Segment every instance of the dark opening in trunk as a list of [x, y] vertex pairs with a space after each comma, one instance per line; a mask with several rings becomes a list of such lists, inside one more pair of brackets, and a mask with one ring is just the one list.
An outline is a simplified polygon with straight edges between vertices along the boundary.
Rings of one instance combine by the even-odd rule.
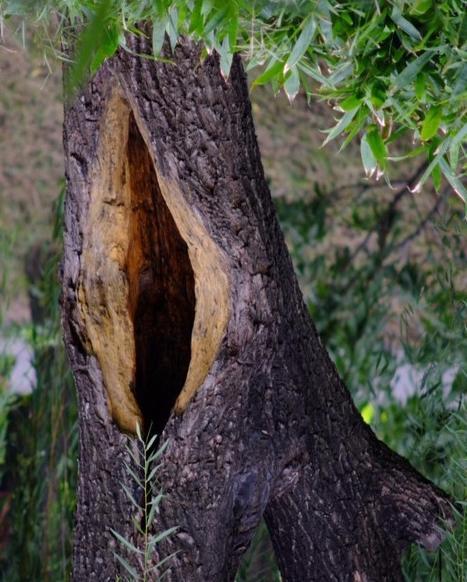
[[127, 274], [129, 282], [129, 309], [133, 323], [136, 354], [136, 365], [134, 381], [134, 391], [144, 419], [145, 429], [160, 434], [169, 417], [172, 408], [185, 382], [191, 357], [191, 338], [195, 313], [194, 273], [190, 262], [187, 245], [182, 238], [162, 196], [152, 160], [132, 113], [130, 117], [127, 149], [131, 198], [130, 233], [127, 260]]

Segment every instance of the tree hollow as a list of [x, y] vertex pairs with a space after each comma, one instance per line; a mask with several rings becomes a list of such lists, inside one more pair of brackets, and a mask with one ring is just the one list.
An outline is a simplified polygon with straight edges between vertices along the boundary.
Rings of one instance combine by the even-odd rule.
[[99, 152], [93, 174], [87, 227], [83, 235], [83, 249], [79, 290], [79, 303], [89, 350], [99, 361], [112, 417], [124, 432], [134, 433], [138, 422], [160, 435], [176, 403], [177, 412], [182, 412], [205, 378], [216, 357], [227, 324], [229, 309], [228, 279], [221, 254], [200, 221], [189, 208], [177, 184], [166, 181], [157, 171], [154, 156], [150, 153], [135, 116], [126, 100], [117, 93], [110, 99], [100, 137]]

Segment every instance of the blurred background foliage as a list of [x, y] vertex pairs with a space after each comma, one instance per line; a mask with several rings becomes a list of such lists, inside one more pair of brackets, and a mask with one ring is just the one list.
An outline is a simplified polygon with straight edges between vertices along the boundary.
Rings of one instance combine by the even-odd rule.
[[[450, 181], [441, 179], [437, 190], [425, 183], [421, 193], [413, 193], [414, 186], [426, 172], [428, 160], [409, 158], [401, 162], [389, 185], [382, 180], [366, 179], [361, 164], [361, 147], [357, 140], [340, 153], [335, 141], [323, 148], [320, 132], [334, 124], [331, 108], [300, 91], [291, 106], [285, 95], [272, 96], [272, 89], [255, 82], [261, 72], [251, 74], [253, 108], [264, 165], [284, 233], [311, 314], [364, 418], [387, 444], [408, 458], [423, 474], [451, 493], [459, 503], [458, 525], [437, 552], [428, 553], [413, 547], [403, 559], [406, 580], [460, 581], [466, 579], [467, 524], [462, 512], [467, 496], [466, 465], [467, 429], [464, 396], [467, 387], [466, 336], [467, 286], [464, 207], [452, 193]], [[5, 581], [44, 580], [69, 580], [78, 450], [75, 394], [60, 335], [58, 298], [62, 203], [61, 92], [60, 65], [38, 47], [28, 31], [18, 27], [16, 35], [5, 29], [0, 51], [1, 90], [0, 95], [0, 300], [0, 575]], [[241, 566], [237, 582], [280, 580], [266, 528], [262, 523]], [[7, 342], [19, 339], [30, 351], [36, 386], [29, 395], [11, 392], [15, 361]], [[400, 148], [413, 148], [407, 135]]]

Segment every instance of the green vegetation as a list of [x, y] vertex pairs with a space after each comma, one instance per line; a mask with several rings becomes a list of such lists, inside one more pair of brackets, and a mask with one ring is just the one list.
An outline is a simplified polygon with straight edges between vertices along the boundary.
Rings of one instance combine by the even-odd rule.
[[[401, 0], [299, 0], [295, 1], [247, 0], [161, 0], [157, 2], [134, 0], [57, 0], [41, 1], [1, 0], [0, 18], [22, 17], [40, 33], [54, 52], [58, 54], [61, 40], [70, 40], [70, 25], [78, 25], [82, 32], [76, 41], [77, 57], [70, 79], [73, 86], [78, 85], [120, 47], [126, 49], [125, 32], [144, 34], [139, 23], [151, 23], [153, 53], [145, 58], [160, 58], [165, 36], [173, 49], [180, 35], [189, 35], [202, 41], [207, 51], [216, 50], [220, 56], [220, 65], [224, 75], [228, 77], [234, 53], [241, 52], [248, 69], [262, 68], [253, 85], [270, 84], [276, 92], [283, 87], [291, 101], [303, 87], [309, 97], [317, 96], [330, 102], [341, 114], [336, 125], [329, 130], [325, 143], [345, 134], [342, 147], [357, 137], [361, 137], [361, 157], [366, 174], [388, 175], [389, 164], [407, 158], [420, 157], [429, 163], [414, 187], [417, 191], [430, 176], [439, 190], [442, 174], [465, 204], [467, 195], [462, 179], [465, 158], [463, 146], [467, 138], [467, 19], [463, 0], [419, 0], [412, 2]], [[406, 134], [411, 136], [416, 147], [406, 148]], [[58, 32], [50, 33], [50, 22], [58, 23]]]
[[[39, 278], [31, 284], [30, 291], [37, 297], [41, 318], [32, 324], [22, 326], [21, 333], [26, 336], [34, 351], [34, 364], [38, 384], [31, 394], [17, 399], [14, 409], [9, 405], [9, 419], [6, 466], [2, 465], [2, 512], [7, 515], [7, 523], [2, 523], [6, 542], [2, 548], [0, 570], [2, 579], [13, 582], [27, 580], [68, 580], [70, 573], [73, 523], [76, 500], [76, 462], [78, 451], [77, 413], [74, 386], [64, 351], [58, 306], [59, 284], [57, 275], [60, 256], [56, 242], [61, 236], [62, 207], [64, 190], [56, 206], [56, 223], [49, 241], [43, 245], [45, 252]], [[1, 417], [5, 416], [5, 409], [0, 410]]]
[[136, 545], [116, 531], [111, 530], [116, 539], [127, 552], [129, 560], [116, 552], [115, 557], [122, 565], [132, 581], [137, 582], [146, 582], [155, 578], [160, 580], [169, 567], [172, 555], [168, 556], [163, 560], [154, 564], [154, 553], [157, 549], [157, 545], [176, 531], [177, 526], [163, 531], [157, 531], [156, 517], [159, 513], [164, 494], [157, 482], [157, 474], [160, 464], [156, 464], [169, 444], [167, 440], [161, 447], [157, 448], [157, 435], [151, 435], [151, 430], [146, 437], [142, 436], [140, 428], [137, 424], [137, 446], [135, 451], [130, 440], [127, 447], [128, 452], [139, 472], [139, 476], [126, 464], [126, 468], [136, 488], [136, 494], [125, 487], [125, 492], [132, 506], [134, 514], [132, 520], [138, 541]]

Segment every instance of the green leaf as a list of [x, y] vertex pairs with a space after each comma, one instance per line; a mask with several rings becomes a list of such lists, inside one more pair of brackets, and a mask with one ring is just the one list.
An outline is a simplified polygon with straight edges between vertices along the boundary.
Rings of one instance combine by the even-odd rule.
[[413, 5], [410, 10], [410, 14], [412, 14], [418, 16], [422, 15], [428, 11], [431, 8], [432, 4], [432, 0], [415, 0], [415, 2], [413, 2]]
[[370, 403], [367, 403], [362, 409], [360, 412], [363, 419], [365, 423], [370, 424], [374, 417], [375, 410], [374, 406]]
[[431, 176], [433, 181], [434, 186], [437, 192], [439, 191], [441, 184], [441, 179], [442, 175], [440, 166], [436, 165], [433, 169]]
[[423, 68], [432, 58], [433, 51], [427, 51], [412, 61], [395, 77], [394, 82], [394, 88], [399, 89], [405, 87], [413, 81], [413, 80]]
[[160, 55], [164, 41], [168, 18], [168, 17], [155, 20], [153, 24], [152, 37], [152, 48], [154, 56], [156, 57]]
[[341, 151], [350, 143], [363, 127], [367, 119], [368, 111], [366, 107], [361, 106], [356, 117], [352, 122], [346, 129], [347, 135], [339, 149]]
[[169, 17], [167, 23], [167, 32], [169, 39], [172, 52], [177, 44], [179, 34], [178, 31], [178, 11], [176, 6], [172, 6], [169, 10]]
[[122, 484], [122, 488], [125, 492], [128, 498], [135, 507], [135, 508], [139, 510], [140, 509], [140, 505], [134, 498], [132, 494], [129, 490], [127, 486], [124, 484]]
[[354, 109], [345, 113], [339, 121], [334, 127], [327, 131], [329, 132], [327, 137], [321, 146], [323, 147], [343, 132], [349, 125], [352, 121], [356, 114], [359, 108], [358, 107]]
[[353, 71], [353, 62], [345, 62], [334, 70], [331, 76], [327, 78], [327, 83], [333, 87], [340, 83], [351, 75]]
[[401, 12], [398, 8], [394, 7], [393, 12], [392, 10], [391, 18], [396, 25], [402, 30], [414, 39], [417, 40], [422, 40], [422, 37], [420, 33], [417, 29], [412, 23], [402, 16]]
[[290, 71], [284, 83], [284, 88], [288, 98], [291, 103], [294, 100], [299, 91], [300, 87], [300, 80], [298, 70], [295, 65]]
[[339, 106], [345, 111], [350, 111], [354, 109], [359, 107], [362, 101], [362, 99], [352, 95], [347, 98], [340, 103]]
[[112, 529], [110, 529], [111, 532], [116, 538], [119, 541], [128, 549], [133, 553], [143, 554], [144, 552], [135, 546], [121, 535], [119, 533]]
[[384, 142], [377, 127], [372, 127], [374, 128], [367, 132], [367, 140], [372, 152], [380, 167], [382, 169], [385, 167], [387, 158], [387, 150]]
[[273, 57], [269, 63], [265, 71], [254, 80], [253, 85], [262, 85], [266, 84], [271, 81], [272, 78], [280, 76], [282, 72], [284, 66], [284, 62]]
[[233, 59], [233, 54], [230, 49], [230, 45], [229, 36], [225, 36], [220, 47], [218, 49], [220, 56], [220, 66], [221, 72], [225, 80], [229, 77], [231, 67]]
[[168, 446], [170, 441], [168, 440], [166, 440], [159, 448], [156, 452], [152, 458], [152, 460], [154, 460], [158, 458], [164, 453]]
[[158, 464], [158, 465], [152, 467], [151, 471], [147, 478], [147, 482], [150, 483], [151, 483], [155, 476], [158, 470], [160, 469], [161, 465], [162, 464]]
[[174, 527], [170, 528], [156, 535], [151, 538], [151, 542], [152, 544], [156, 544], [171, 535], [179, 529], [177, 525]]
[[431, 161], [425, 170], [423, 174], [418, 182], [414, 187], [412, 191], [418, 192], [426, 181], [432, 174], [434, 168], [439, 164], [442, 157], [446, 152], [450, 144], [450, 138], [447, 138], [438, 146], [436, 155]]
[[116, 553], [114, 553], [115, 558], [116, 558], [125, 569], [130, 575], [132, 578], [132, 580], [139, 580], [139, 576], [135, 569], [123, 558]]
[[147, 443], [145, 447], [147, 450], [151, 449], [158, 436], [157, 434], [154, 434], [150, 439], [148, 443]]
[[104, 32], [108, 22], [112, 9], [112, 4], [111, 0], [103, 0], [98, 5], [90, 18], [87, 26], [80, 36], [77, 45], [75, 59], [66, 82], [66, 91], [72, 93], [78, 89], [86, 79], [90, 68], [95, 72], [100, 65], [104, 61], [104, 56], [96, 56], [104, 41]]
[[441, 157], [439, 163], [442, 172], [445, 177], [455, 192], [463, 202], [465, 204], [467, 204], [467, 191], [462, 183], [461, 179], [454, 174], [451, 168], [444, 158], [445, 157]]
[[284, 74], [295, 66], [305, 53], [309, 46], [316, 30], [316, 23], [315, 19], [311, 14], [303, 22], [302, 31], [284, 67]]
[[426, 115], [422, 125], [421, 132], [421, 138], [424, 142], [428, 140], [435, 136], [439, 128], [442, 118], [442, 111], [441, 107], [437, 106], [432, 106]]
[[425, 74], [422, 73], [417, 76], [415, 83], [415, 94], [418, 101], [423, 101], [426, 93], [426, 78]]
[[139, 421], [137, 421], [136, 424], [136, 432], [138, 440], [144, 444], [144, 441], [142, 437], [141, 428]]
[[154, 519], [155, 514], [158, 509], [162, 497], [160, 493], [157, 497], [152, 500], [151, 504], [151, 508], [148, 515], [147, 519], [147, 523], [149, 527], [152, 523]]
[[191, 18], [189, 28], [190, 33], [196, 33], [197, 35], [201, 35], [203, 30], [203, 23], [204, 21], [202, 12], [203, 0], [196, 0], [194, 7], [191, 13]]
[[461, 147], [463, 142], [467, 140], [467, 124], [464, 125], [455, 136], [453, 136], [449, 150], [449, 156], [451, 168], [455, 171], [458, 164], [459, 155], [459, 151]]
[[376, 170], [377, 166], [377, 161], [368, 143], [366, 136], [362, 136], [360, 147], [361, 157], [366, 176], [369, 178], [373, 175]]
[[234, 52], [237, 44], [238, 24], [239, 11], [238, 6], [235, 2], [231, 2], [230, 5], [229, 24], [228, 29], [228, 33], [230, 46]]
[[[453, 97], [457, 97], [462, 94], [466, 91], [467, 83], [467, 63], [464, 63], [460, 68], [452, 93]], [[467, 16], [466, 19], [467, 21]]]

